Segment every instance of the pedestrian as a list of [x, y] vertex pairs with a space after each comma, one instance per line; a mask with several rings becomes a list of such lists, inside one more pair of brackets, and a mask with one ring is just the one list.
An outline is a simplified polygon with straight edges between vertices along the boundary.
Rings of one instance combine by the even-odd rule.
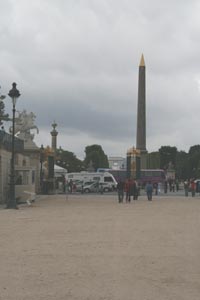
[[65, 193], [65, 187], [66, 189], [65, 182], [65, 177], [66, 176], [62, 175], [62, 192]]
[[161, 183], [159, 181], [158, 186], [158, 194], [162, 193], [161, 192]]
[[188, 180], [185, 180], [184, 184], [185, 196], [188, 197], [188, 195], [189, 185]]
[[169, 178], [168, 183], [169, 181], [169, 189], [171, 193], [172, 191], [172, 180], [173, 182], [172, 178]]
[[136, 180], [134, 180], [133, 183], [133, 188], [132, 186], [133, 192], [133, 200], [137, 200], [138, 198], [138, 185]]
[[121, 203], [123, 202], [124, 194], [124, 182], [120, 179], [118, 183], [117, 184], [118, 198], [118, 202]]
[[69, 188], [69, 183], [67, 180], [65, 183], [65, 188], [66, 200], [68, 200]]
[[167, 179], [164, 183], [164, 193], [167, 193], [168, 189], [168, 184]]
[[103, 183], [100, 183], [100, 194], [103, 194], [104, 190], [103, 192]]
[[153, 187], [155, 191], [155, 195], [158, 195], [158, 183], [156, 182], [155, 181]]
[[175, 184], [174, 179], [171, 184], [172, 193], [173, 192], [175, 192]]
[[196, 196], [195, 195], [196, 188], [196, 184], [195, 184], [194, 180], [192, 180], [190, 185], [191, 189], [192, 197]]
[[127, 179], [125, 183], [125, 187], [126, 197], [126, 202], [130, 202], [130, 198], [131, 188], [131, 180], [129, 179]]
[[149, 181], [146, 186], [146, 189], [147, 197], [149, 201], [153, 201], [152, 200], [153, 186], [150, 181]]
[[98, 194], [100, 189], [98, 188], [100, 188], [100, 184], [98, 180], [96, 183], [96, 191]]
[[69, 192], [72, 193], [73, 191], [73, 183], [72, 179], [70, 179], [69, 184]]
[[76, 184], [74, 181], [72, 188], [72, 190], [75, 194], [76, 191], [76, 187], [77, 189]]
[[176, 190], [178, 193], [179, 189], [179, 181], [180, 180], [176, 179]]

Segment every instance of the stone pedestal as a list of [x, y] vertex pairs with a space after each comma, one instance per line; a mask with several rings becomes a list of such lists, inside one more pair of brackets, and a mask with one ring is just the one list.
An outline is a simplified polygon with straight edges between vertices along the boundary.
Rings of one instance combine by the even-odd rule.
[[139, 179], [140, 177], [140, 169], [141, 171], [140, 162], [140, 151], [139, 151], [133, 147], [127, 151], [127, 176], [125, 176], [129, 179]]

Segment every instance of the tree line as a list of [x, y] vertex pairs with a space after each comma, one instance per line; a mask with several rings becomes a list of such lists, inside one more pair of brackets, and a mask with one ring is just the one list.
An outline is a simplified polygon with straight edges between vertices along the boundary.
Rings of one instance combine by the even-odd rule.
[[199, 178], [200, 178], [200, 145], [195, 145], [190, 147], [188, 153], [184, 151], [178, 151], [177, 147], [171, 146], [161, 146], [158, 152], [151, 153], [149, 154], [150, 158], [150, 162], [151, 160], [151, 156], [155, 158], [157, 155], [157, 166], [161, 169], [168, 170], [173, 169], [171, 170], [175, 170], [176, 178], [180, 179]]
[[[175, 170], [176, 178], [181, 179], [200, 178], [200, 145], [195, 145], [190, 147], [188, 153], [184, 151], [178, 151], [177, 147], [173, 146], [161, 146], [158, 151], [149, 153], [147, 158], [148, 162], [148, 168], [170, 170]], [[56, 164], [68, 170], [68, 172], [93, 171], [95, 171], [99, 168], [109, 168], [108, 156], [104, 152], [101, 146], [94, 144], [95, 145], [85, 146], [85, 156], [84, 160], [78, 159], [74, 153], [68, 151], [61, 148], [57, 149], [56, 158]]]

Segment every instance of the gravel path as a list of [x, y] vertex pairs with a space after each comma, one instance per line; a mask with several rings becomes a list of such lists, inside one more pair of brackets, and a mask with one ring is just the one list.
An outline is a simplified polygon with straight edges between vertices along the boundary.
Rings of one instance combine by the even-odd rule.
[[200, 197], [193, 198], [173, 197], [158, 197], [149, 202], [142, 196], [137, 202], [118, 204], [115, 196], [98, 195], [72, 195], [67, 201], [64, 195], [53, 195], [39, 200], [30, 207], [24, 205], [18, 210], [0, 210], [0, 300], [167, 300], [200, 300], [200, 294]]

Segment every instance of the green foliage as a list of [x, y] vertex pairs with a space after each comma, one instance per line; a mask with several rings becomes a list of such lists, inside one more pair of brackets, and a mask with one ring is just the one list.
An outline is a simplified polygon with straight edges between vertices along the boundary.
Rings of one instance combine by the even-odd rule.
[[56, 164], [59, 166], [67, 169], [69, 173], [72, 172], [79, 172], [85, 169], [84, 168], [83, 162], [76, 157], [73, 152], [71, 152], [64, 150], [60, 148], [61, 149], [57, 149], [56, 154]]
[[189, 150], [189, 155], [193, 155], [198, 154], [200, 153], [200, 145], [193, 145], [195, 146], [191, 146]]
[[177, 179], [181, 179], [200, 178], [200, 145], [195, 145], [191, 147], [190, 148], [188, 154], [184, 151], [178, 151], [176, 147], [167, 146], [163, 146], [159, 149], [160, 159], [160, 168], [164, 169], [168, 169], [171, 167], [175, 169]]
[[176, 160], [176, 177], [179, 179], [186, 179], [192, 177], [190, 176], [189, 167], [189, 159], [188, 161], [189, 155], [184, 151], [177, 151]]
[[85, 148], [85, 152], [86, 156], [84, 162], [86, 169], [91, 167], [91, 165], [92, 165], [95, 171], [99, 168], [108, 168], [109, 165], [107, 156], [100, 145], [90, 145]]
[[167, 146], [163, 146], [159, 149], [160, 157], [160, 168], [162, 169], [175, 168], [176, 166], [176, 162], [177, 148], [175, 147]]
[[87, 169], [90, 168], [95, 171], [97, 168], [102, 167], [108, 168], [108, 159], [101, 147], [102, 146], [96, 145], [90, 145], [92, 146], [87, 146], [85, 149], [86, 156], [84, 161], [82, 161], [76, 157], [74, 153], [66, 150], [61, 149], [57, 149], [56, 154], [56, 164], [61, 167], [65, 168], [70, 172], [79, 172]]
[[190, 146], [189, 153], [189, 157], [188, 161], [190, 177], [199, 178], [200, 176], [200, 145], [196, 145], [191, 147]]
[[8, 114], [6, 114], [4, 113], [5, 109], [5, 105], [3, 101], [1, 99], [0, 102], [0, 126], [3, 125], [3, 121], [9, 120], [8, 119]]
[[157, 152], [154, 152], [148, 153], [147, 160], [147, 164], [149, 165], [147, 165], [149, 169], [159, 169], [160, 167], [160, 154], [157, 150]]

